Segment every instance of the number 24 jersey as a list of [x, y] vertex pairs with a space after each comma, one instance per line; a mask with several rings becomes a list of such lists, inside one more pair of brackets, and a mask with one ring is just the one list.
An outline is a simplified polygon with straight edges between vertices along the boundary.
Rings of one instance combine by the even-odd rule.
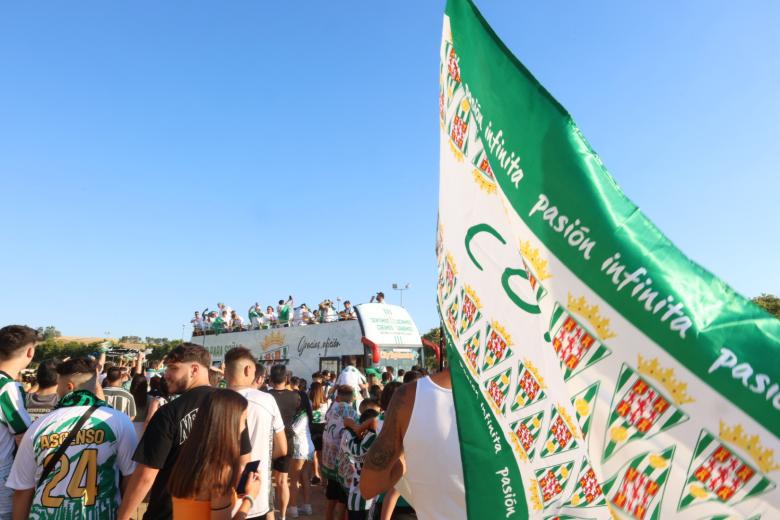
[[136, 466], [131, 457], [137, 444], [135, 430], [128, 416], [107, 406], [96, 409], [79, 431], [63, 456], [39, 487], [37, 483], [48, 460], [57, 450], [88, 406], [68, 406], [53, 411], [37, 420], [24, 435], [6, 485], [14, 489], [27, 489], [36, 488], [29, 518], [44, 520], [67, 519], [106, 519], [115, 518], [120, 500], [120, 474], [128, 478]]

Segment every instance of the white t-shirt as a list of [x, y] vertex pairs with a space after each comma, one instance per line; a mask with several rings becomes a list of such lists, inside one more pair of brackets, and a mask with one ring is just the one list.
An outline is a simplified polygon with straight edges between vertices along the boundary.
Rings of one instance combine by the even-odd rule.
[[352, 387], [354, 392], [360, 393], [360, 385], [368, 384], [364, 375], [356, 368], [350, 365], [345, 367], [341, 372], [337, 378], [336, 385], [348, 385]]
[[[47, 484], [37, 487], [37, 482], [43, 471], [45, 459], [56, 451], [61, 441], [73, 427], [73, 423], [87, 410], [89, 406], [69, 406], [53, 410], [33, 423], [23, 437], [6, 484], [10, 488], [20, 490], [37, 488], [32, 503], [31, 517], [44, 519], [58, 518], [75, 510], [93, 511], [108, 518], [116, 516], [120, 502], [120, 474], [126, 478], [135, 470], [135, 464], [132, 459], [137, 443], [135, 430], [128, 416], [109, 407], [100, 407], [91, 415], [65, 453], [70, 462], [57, 464], [46, 479]], [[84, 491], [79, 497], [74, 496], [73, 491]], [[57, 485], [49, 489], [55, 480]]]
[[[236, 390], [248, 400], [247, 418], [248, 430], [252, 446], [251, 461], [260, 461], [258, 468], [261, 481], [260, 492], [255, 500], [255, 504], [247, 516], [259, 516], [267, 513], [270, 509], [269, 500], [271, 477], [271, 469], [273, 442], [273, 435], [284, 430], [284, 424], [276, 401], [272, 395], [252, 388]], [[293, 447], [288, 445], [288, 452], [292, 452]]]

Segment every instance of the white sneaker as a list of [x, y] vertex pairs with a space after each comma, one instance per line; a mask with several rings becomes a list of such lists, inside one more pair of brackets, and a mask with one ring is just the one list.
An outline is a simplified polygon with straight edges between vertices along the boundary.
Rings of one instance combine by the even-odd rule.
[[310, 504], [305, 504], [301, 506], [301, 511], [300, 511], [302, 515], [310, 516], [313, 515], [312, 508]]
[[286, 517], [293, 518], [298, 518], [299, 516], [298, 510], [297, 506], [289, 506], [286, 513]]

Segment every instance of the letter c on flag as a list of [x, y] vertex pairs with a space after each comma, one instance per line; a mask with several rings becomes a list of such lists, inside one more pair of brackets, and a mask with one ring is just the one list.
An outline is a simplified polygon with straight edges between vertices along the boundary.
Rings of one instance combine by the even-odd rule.
[[501, 280], [502, 286], [510, 300], [523, 310], [532, 314], [540, 314], [540, 309], [537, 304], [532, 304], [525, 301], [510, 288], [509, 281], [513, 276], [519, 276], [524, 279], [528, 279], [527, 273], [524, 269], [506, 268], [503, 273]]
[[503, 244], [507, 244], [505, 240], [492, 226], [483, 223], [471, 227], [467, 232], [465, 238], [465, 246], [467, 254], [475, 266], [481, 271], [484, 269], [474, 256], [470, 248], [470, 242], [476, 235], [482, 232], [486, 232], [493, 236]]

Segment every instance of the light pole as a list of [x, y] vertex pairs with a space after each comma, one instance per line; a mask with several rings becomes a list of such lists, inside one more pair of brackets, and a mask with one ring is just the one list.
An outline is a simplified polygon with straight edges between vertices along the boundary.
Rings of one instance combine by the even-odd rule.
[[402, 287], [398, 284], [393, 282], [392, 287], [392, 288], [400, 292], [400, 306], [404, 307], [403, 306], [403, 291], [407, 290], [411, 288], [411, 284], [407, 283]]

